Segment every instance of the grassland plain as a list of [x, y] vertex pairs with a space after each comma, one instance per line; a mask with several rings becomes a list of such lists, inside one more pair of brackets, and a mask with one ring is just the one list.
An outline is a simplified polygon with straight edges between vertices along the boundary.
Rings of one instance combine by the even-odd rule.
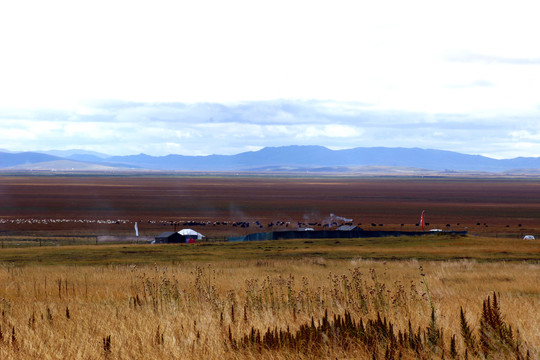
[[[317, 229], [328, 223], [339, 222], [346, 218], [365, 229], [414, 231], [419, 229], [418, 224], [421, 211], [426, 210], [427, 227], [449, 230], [467, 230], [472, 234], [519, 237], [526, 233], [540, 236], [540, 183], [538, 179], [480, 178], [375, 178], [353, 176], [309, 178], [305, 177], [208, 176], [190, 176], [186, 174], [182, 176], [0, 176], [0, 232], [5, 235], [26, 236], [134, 235], [133, 222], [138, 221], [141, 235], [154, 236], [163, 231], [174, 230], [174, 226], [190, 227], [212, 238], [217, 238], [260, 231], [295, 229], [299, 222]], [[233, 226], [238, 222], [250, 222], [250, 227]], [[283, 224], [278, 225], [278, 221], [291, 224], [288, 228]]]
[[538, 358], [540, 345], [540, 266], [536, 263], [512, 262], [479, 263], [473, 260], [422, 262], [416, 260], [387, 262], [358, 259], [346, 260], [328, 260], [320, 258], [237, 260], [150, 265], [0, 266], [0, 356], [4, 359], [253, 359], [312, 359], [316, 358], [405, 359], [460, 358], [479, 359]]
[[[372, 359], [540, 359], [540, 247], [538, 241], [521, 241], [522, 234], [540, 232], [540, 181], [533, 179], [455, 179], [291, 178], [194, 176], [17, 176], [0, 178], [0, 243], [0, 358], [13, 359], [288, 359], [349, 358]], [[204, 242], [193, 245], [95, 244], [95, 234], [132, 235], [134, 221], [139, 222], [142, 235], [155, 235], [187, 220], [202, 232], [217, 239], [226, 234], [262, 231], [253, 221], [260, 220], [266, 232], [276, 220], [319, 222], [333, 212], [367, 228], [417, 230], [419, 210], [426, 208], [431, 227], [460, 230], [469, 229], [469, 237], [436, 236], [354, 239], [268, 241], [248, 243]], [[251, 222], [251, 228], [233, 227], [234, 220]]]
[[308, 242], [302, 240], [184, 245], [91, 245], [0, 249], [0, 358], [5, 359], [202, 359], [312, 359], [316, 358], [405, 359], [475, 359], [540, 358], [540, 271], [538, 242], [474, 237], [427, 236], [410, 238], [315, 240]]
[[318, 257], [326, 259], [347, 260], [358, 258], [377, 260], [400, 260], [414, 259], [426, 261], [472, 259], [480, 262], [489, 261], [540, 261], [540, 246], [538, 241], [527, 241], [509, 238], [493, 238], [477, 236], [455, 236], [428, 235], [417, 237], [389, 237], [354, 239], [333, 239], [287, 240], [252, 242], [203, 242], [196, 244], [155, 245], [143, 244], [117, 244], [12, 247], [6, 239], [5, 246], [0, 252], [0, 262], [14, 266], [35, 265], [89, 265], [130, 264], [174, 264], [189, 261], [211, 262], [222, 260], [291, 259]]

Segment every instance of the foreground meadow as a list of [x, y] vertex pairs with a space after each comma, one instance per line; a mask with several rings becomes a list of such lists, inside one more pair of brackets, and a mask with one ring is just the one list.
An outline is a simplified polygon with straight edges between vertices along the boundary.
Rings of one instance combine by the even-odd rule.
[[155, 265], [0, 266], [0, 358], [5, 359], [255, 359], [330, 358], [391, 359], [442, 358], [473, 359], [540, 358], [540, 264], [521, 262], [482, 263], [469, 260], [420, 262], [416, 260], [382, 262], [359, 259], [333, 260], [316, 257], [288, 259], [252, 259]]

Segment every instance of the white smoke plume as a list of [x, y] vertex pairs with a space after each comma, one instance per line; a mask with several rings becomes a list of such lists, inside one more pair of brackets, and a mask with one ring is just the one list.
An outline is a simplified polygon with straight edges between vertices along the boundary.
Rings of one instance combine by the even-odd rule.
[[331, 213], [330, 216], [332, 220], [337, 220], [345, 222], [353, 222], [353, 219], [351, 219], [335, 215], [336, 214]]

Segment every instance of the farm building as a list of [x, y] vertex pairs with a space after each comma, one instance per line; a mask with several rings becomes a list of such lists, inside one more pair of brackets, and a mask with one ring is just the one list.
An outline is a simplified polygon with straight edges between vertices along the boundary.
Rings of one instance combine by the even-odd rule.
[[[294, 239], [329, 239], [362, 238], [394, 236], [416, 236], [433, 235], [433, 233], [427, 232], [390, 231], [367, 231], [359, 229], [361, 230], [351, 230], [343, 231], [333, 230], [311, 231], [279, 231], [258, 233], [254, 233], [243, 236], [233, 237], [229, 237], [227, 241], [260, 241], [271, 240]], [[444, 231], [436, 234], [447, 235], [463, 236], [467, 234], [467, 231]]]
[[155, 237], [155, 243], [184, 243], [186, 242], [186, 238], [182, 235], [177, 232], [164, 232], [159, 235]]
[[341, 226], [336, 229], [336, 230], [341, 231], [361, 231], [362, 229], [357, 226], [353, 225], [341, 225]]

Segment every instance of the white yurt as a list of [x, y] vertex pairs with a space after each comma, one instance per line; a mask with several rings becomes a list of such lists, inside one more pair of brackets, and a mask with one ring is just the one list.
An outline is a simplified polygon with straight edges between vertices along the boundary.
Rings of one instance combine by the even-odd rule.
[[186, 237], [195, 238], [198, 240], [202, 239], [204, 236], [202, 234], [191, 229], [183, 229], [179, 231], [178, 232], [178, 233], [185, 236]]

